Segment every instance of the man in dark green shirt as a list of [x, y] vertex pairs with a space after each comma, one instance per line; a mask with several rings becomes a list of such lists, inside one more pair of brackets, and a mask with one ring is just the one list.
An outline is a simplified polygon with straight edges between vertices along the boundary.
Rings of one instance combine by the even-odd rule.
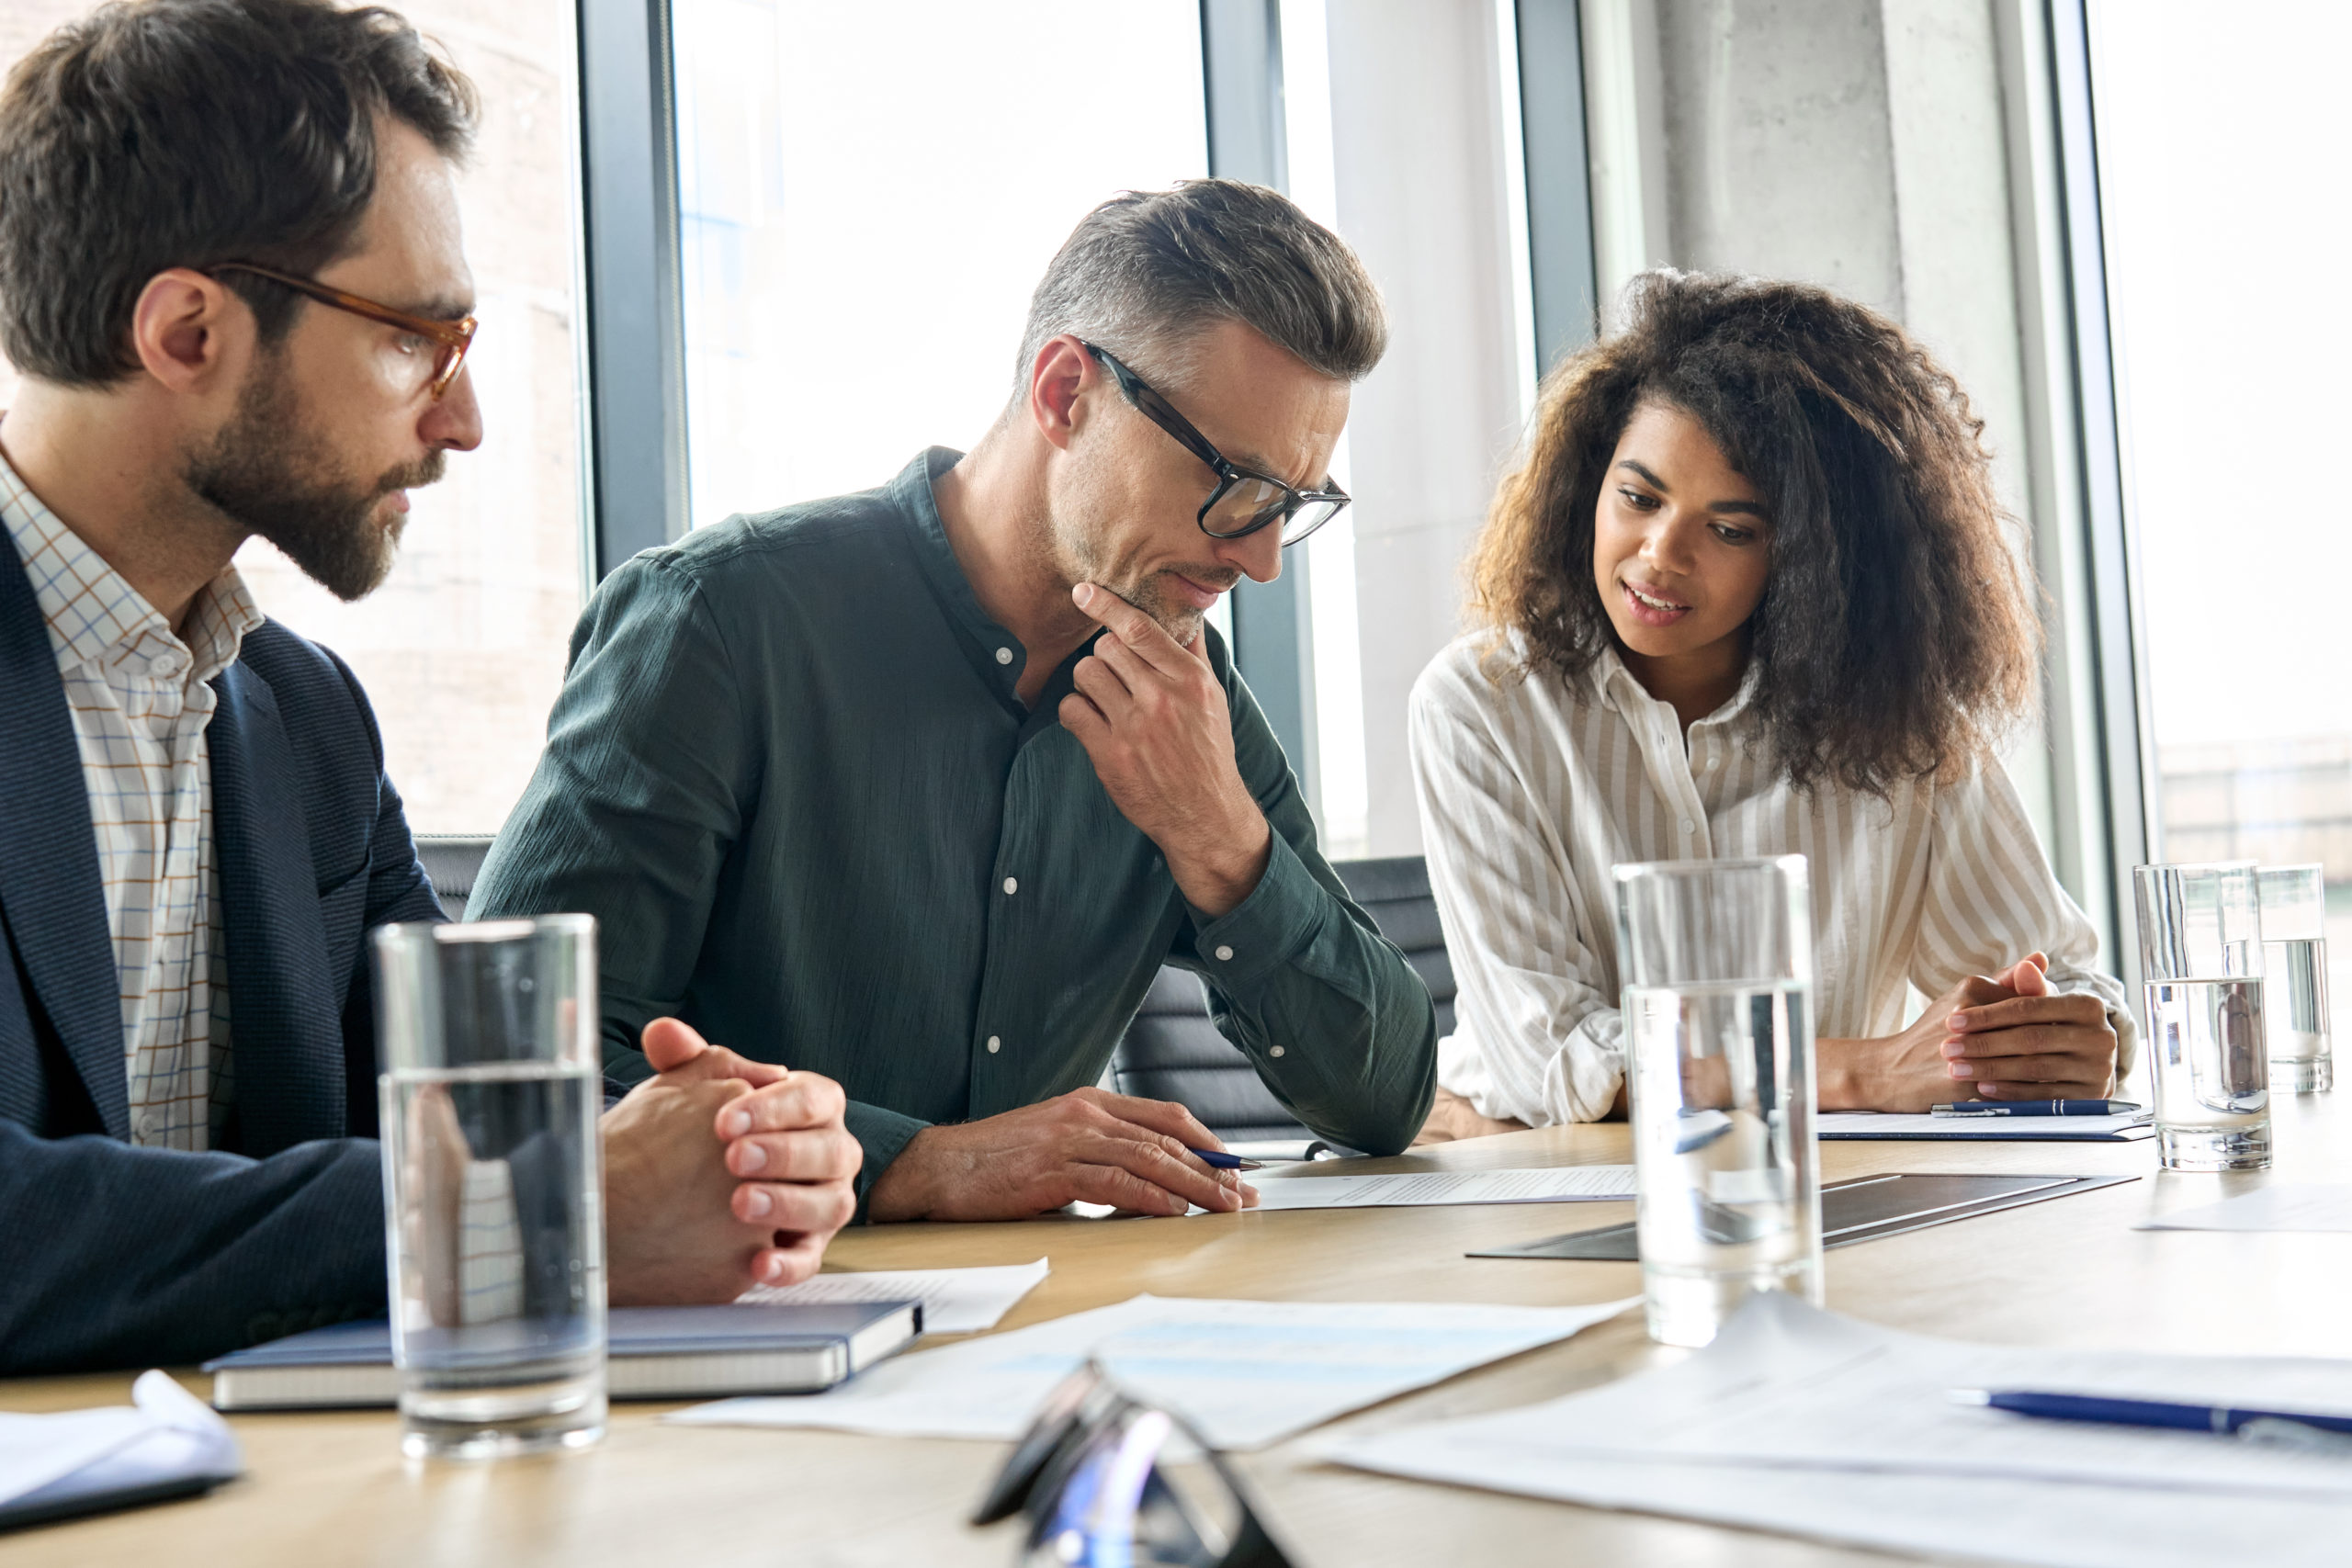
[[[1204, 615], [1240, 577], [1275, 578], [1282, 548], [1346, 503], [1327, 477], [1351, 389], [1385, 345], [1377, 294], [1346, 246], [1270, 190], [1208, 180], [1109, 202], [1080, 225], [1035, 294], [1015, 398], [969, 457], [933, 448], [883, 489], [738, 519], [638, 557], [605, 581], [582, 618], [539, 769], [483, 870], [473, 906], [486, 917], [573, 908], [599, 917], [608, 1068], [640, 1075], [639, 1032], [667, 1013], [745, 1054], [837, 1078], [865, 1156], [857, 1189], [869, 1219], [1017, 1217], [1083, 1200], [1159, 1213], [1241, 1207], [1252, 1194], [1186, 1151], [1215, 1141], [1183, 1108], [1091, 1088], [1163, 962], [1204, 975], [1216, 1021], [1288, 1108], [1319, 1134], [1374, 1152], [1403, 1148], [1426, 1117], [1434, 1086], [1434, 1014], [1426, 989], [1330, 871], [1283, 753]], [[738, 1175], [761, 1173], [772, 1145], [748, 1122], [729, 1147]]]

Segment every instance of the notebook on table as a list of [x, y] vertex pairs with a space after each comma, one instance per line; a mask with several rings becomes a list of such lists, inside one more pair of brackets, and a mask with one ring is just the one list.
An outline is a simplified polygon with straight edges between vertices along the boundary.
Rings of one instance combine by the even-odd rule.
[[[608, 1312], [608, 1395], [615, 1399], [684, 1399], [741, 1394], [813, 1393], [831, 1387], [910, 1343], [922, 1331], [922, 1305], [914, 1301], [622, 1308]], [[232, 1353], [203, 1365], [214, 1378], [212, 1404], [223, 1412], [387, 1405], [397, 1404], [399, 1382], [391, 1359], [389, 1323], [373, 1320], [333, 1325]]]

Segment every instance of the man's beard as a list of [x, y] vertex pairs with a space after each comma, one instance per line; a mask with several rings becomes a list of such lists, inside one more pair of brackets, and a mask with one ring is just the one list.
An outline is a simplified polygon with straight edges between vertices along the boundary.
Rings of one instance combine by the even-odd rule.
[[[1106, 521], [1119, 506], [1090, 486], [1062, 499], [1062, 506], [1049, 505], [1041, 531], [1051, 569], [1072, 585], [1089, 581], [1108, 590], [1153, 618], [1178, 644], [1190, 647], [1205, 622], [1205, 614], [1165, 592], [1162, 571], [1136, 570], [1133, 563], [1115, 562], [1101, 547], [1112, 532]], [[1228, 568], [1205, 563], [1184, 573], [1206, 587], [1230, 586], [1240, 575]]]
[[189, 459], [182, 475], [192, 491], [240, 526], [269, 541], [310, 578], [346, 603], [358, 600], [381, 583], [394, 563], [402, 519], [382, 526], [371, 520], [386, 495], [435, 483], [445, 470], [445, 454], [437, 449], [423, 460], [390, 470], [377, 480], [356, 484], [343, 477], [329, 445], [307, 419], [292, 386], [265, 359], [255, 365], [231, 419], [208, 446]]

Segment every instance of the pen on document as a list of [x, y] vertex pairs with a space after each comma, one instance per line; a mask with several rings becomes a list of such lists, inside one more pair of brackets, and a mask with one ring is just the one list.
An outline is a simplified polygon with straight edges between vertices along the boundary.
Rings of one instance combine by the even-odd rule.
[[1254, 1171], [1263, 1168], [1261, 1162], [1248, 1159], [1221, 1151], [1188, 1147], [1188, 1151], [1215, 1168], [1241, 1171]]
[[2143, 1108], [2137, 1103], [2108, 1100], [2055, 1100], [2008, 1102], [1973, 1101], [1934, 1105], [1929, 1114], [1938, 1117], [2027, 1116], [2102, 1116], [2135, 1113]]
[[2352, 1416], [2335, 1416], [2024, 1390], [1954, 1390], [1949, 1391], [1952, 1403], [1985, 1406], [2039, 1418], [2196, 1431], [2222, 1435], [2276, 1438], [2294, 1433], [2352, 1434]]

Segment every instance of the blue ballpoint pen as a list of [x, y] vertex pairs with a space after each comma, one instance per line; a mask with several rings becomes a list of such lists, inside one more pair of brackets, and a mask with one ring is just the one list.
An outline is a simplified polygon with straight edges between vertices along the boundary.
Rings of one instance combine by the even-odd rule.
[[2189, 1430], [2237, 1436], [2247, 1427], [2257, 1422], [2278, 1422], [2321, 1431], [2352, 1434], [2352, 1416], [2247, 1409], [2148, 1400], [2020, 1390], [1952, 1390], [1950, 1396], [1954, 1403], [1984, 1405], [2029, 1416], [2072, 1421]]
[[1215, 1168], [1242, 1171], [1253, 1171], [1262, 1168], [1261, 1162], [1248, 1159], [1221, 1151], [1187, 1147], [1189, 1151]]
[[2139, 1111], [2143, 1108], [2137, 1103], [2108, 1100], [2055, 1100], [2021, 1101], [1972, 1101], [1931, 1106], [1930, 1115], [1940, 1117], [2023, 1116], [2099, 1116], [2126, 1114]]

